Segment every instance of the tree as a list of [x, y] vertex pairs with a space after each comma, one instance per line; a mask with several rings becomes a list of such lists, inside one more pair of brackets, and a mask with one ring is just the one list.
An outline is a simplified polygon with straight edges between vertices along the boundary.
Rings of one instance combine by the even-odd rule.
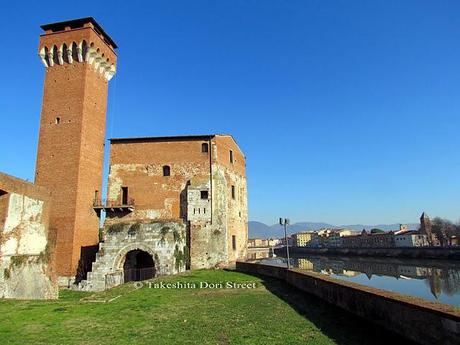
[[374, 228], [370, 230], [371, 234], [382, 233], [386, 232], [385, 231], [381, 229], [375, 228]]

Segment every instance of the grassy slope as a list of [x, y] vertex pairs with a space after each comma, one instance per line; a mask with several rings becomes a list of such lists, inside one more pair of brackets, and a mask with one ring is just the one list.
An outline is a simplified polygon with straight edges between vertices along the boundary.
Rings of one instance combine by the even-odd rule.
[[[59, 301], [0, 301], [0, 338], [2, 344], [262, 344], [385, 344], [399, 339], [365, 322], [311, 297], [306, 296], [276, 280], [251, 276], [231, 271], [192, 271], [180, 276], [161, 278], [166, 282], [197, 282], [201, 281], [216, 282], [232, 281], [237, 282], [258, 282], [255, 290], [207, 289], [189, 289], [175, 290], [142, 288], [137, 290], [129, 284], [98, 294], [62, 291]], [[120, 295], [122, 296], [110, 302], [103, 302]], [[296, 309], [288, 303], [296, 301]]]

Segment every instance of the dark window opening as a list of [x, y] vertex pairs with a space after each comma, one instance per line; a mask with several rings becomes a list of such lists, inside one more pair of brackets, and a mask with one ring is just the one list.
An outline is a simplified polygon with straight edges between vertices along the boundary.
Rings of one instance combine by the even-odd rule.
[[128, 187], [122, 187], [122, 205], [127, 205], [128, 203]]
[[61, 118], [60, 117], [56, 117], [55, 120], [55, 124], [60, 124]]
[[232, 235], [232, 246], [233, 250], [236, 250], [236, 236], [234, 235]]
[[236, 192], [235, 191], [235, 187], [233, 184], [231, 187], [231, 191], [232, 199], [235, 199]]
[[208, 191], [201, 191], [201, 199], [208, 199], [209, 195]]
[[230, 163], [234, 163], [233, 151], [231, 149], [229, 153]]
[[166, 165], [164, 166], [163, 167], [163, 176], [170, 176], [170, 167]]
[[209, 149], [209, 147], [207, 143], [203, 143], [202, 146], [202, 152], [204, 153], [208, 153]]
[[2, 190], [0, 190], [0, 196], [6, 195], [8, 193], [6, 191]]

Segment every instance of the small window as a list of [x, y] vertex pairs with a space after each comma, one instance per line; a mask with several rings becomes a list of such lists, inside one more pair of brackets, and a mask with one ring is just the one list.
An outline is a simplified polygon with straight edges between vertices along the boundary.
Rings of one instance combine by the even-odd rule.
[[231, 150], [229, 151], [229, 155], [230, 163], [234, 164], [232, 163], [234, 163], [233, 151]]
[[231, 187], [231, 191], [232, 199], [235, 199], [235, 194], [236, 194], [235, 190], [235, 186], [233, 184]]
[[60, 117], [56, 117], [55, 120], [55, 124], [60, 124], [61, 120], [61, 118]]
[[209, 195], [208, 191], [201, 191], [201, 199], [208, 199]]
[[163, 165], [163, 176], [170, 176], [170, 166], [165, 165], [164, 167]]
[[209, 149], [209, 147], [207, 143], [203, 143], [202, 146], [202, 153], [208, 153]]
[[236, 236], [234, 235], [232, 235], [232, 246], [233, 250], [236, 250]]
[[128, 205], [128, 187], [122, 187], [122, 205]]

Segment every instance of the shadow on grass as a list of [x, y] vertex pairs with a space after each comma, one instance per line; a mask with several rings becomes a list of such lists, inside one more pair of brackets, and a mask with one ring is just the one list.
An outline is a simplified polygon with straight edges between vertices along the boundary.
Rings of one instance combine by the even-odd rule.
[[298, 313], [316, 325], [325, 335], [334, 340], [337, 344], [344, 345], [370, 344], [375, 345], [401, 344], [410, 345], [417, 344], [400, 336], [371, 322], [328, 303], [312, 295], [308, 294], [289, 285], [285, 282], [277, 279], [255, 274], [250, 274], [261, 279], [266, 289], [282, 300], [286, 302]]

